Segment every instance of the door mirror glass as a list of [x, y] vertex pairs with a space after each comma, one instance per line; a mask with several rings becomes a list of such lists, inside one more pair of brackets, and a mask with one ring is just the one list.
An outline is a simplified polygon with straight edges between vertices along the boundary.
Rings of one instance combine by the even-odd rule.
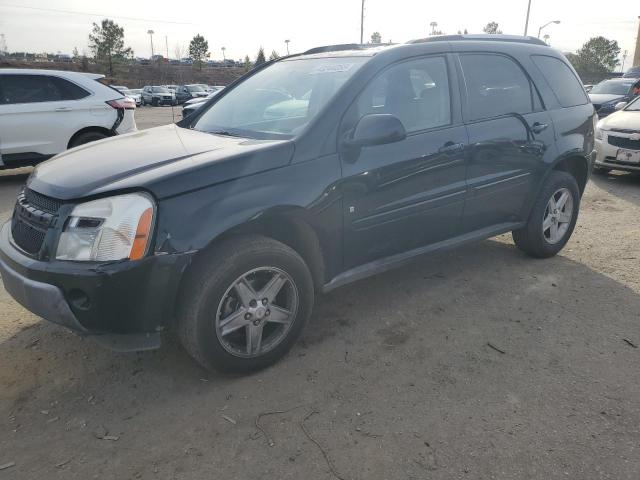
[[386, 144], [401, 141], [406, 138], [406, 132], [402, 123], [395, 115], [389, 114], [369, 114], [363, 116], [358, 122], [353, 130], [351, 135], [344, 141], [345, 145], [349, 147], [360, 147]]
[[624, 101], [622, 102], [618, 102], [614, 107], [616, 111], [623, 110], [621, 109], [625, 108], [628, 102], [624, 102]]

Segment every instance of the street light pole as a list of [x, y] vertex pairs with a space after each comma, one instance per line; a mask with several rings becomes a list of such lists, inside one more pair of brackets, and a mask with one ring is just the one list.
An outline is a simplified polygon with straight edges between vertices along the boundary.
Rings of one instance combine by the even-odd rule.
[[289, 45], [290, 41], [291, 40], [287, 39], [285, 41], [287, 53], [288, 56], [290, 54], [289, 49]]
[[225, 56], [226, 47], [223, 46], [221, 49], [223, 54], [223, 61], [226, 62], [226, 54]]
[[361, 5], [361, 23], [360, 40], [360, 44], [363, 44], [363, 37], [364, 17], [364, 10], [365, 0], [362, 0]]
[[541, 32], [544, 28], [551, 24], [557, 24], [561, 23], [560, 20], [556, 20], [548, 22], [540, 27], [538, 33], [537, 38], [540, 38]]
[[153, 38], [154, 31], [151, 29], [149, 29], [147, 33], [150, 35], [151, 49], [151, 53], [152, 53], [151, 57], [155, 56], [154, 55]]
[[526, 18], [524, 32], [524, 36], [527, 36], [529, 19], [530, 14], [531, 0], [528, 0], [528, 4]]

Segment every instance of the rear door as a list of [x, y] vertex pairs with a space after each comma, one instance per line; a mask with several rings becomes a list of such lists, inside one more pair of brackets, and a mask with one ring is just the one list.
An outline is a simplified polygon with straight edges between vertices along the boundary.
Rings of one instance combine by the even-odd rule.
[[463, 223], [466, 232], [526, 220], [527, 210], [526, 206], [531, 194], [545, 171], [544, 156], [550, 149], [554, 149], [554, 129], [549, 113], [545, 111], [536, 88], [527, 74], [514, 58], [502, 54], [473, 52], [458, 54], [464, 100], [463, 107], [469, 138], [469, 154], [467, 158], [467, 177], [468, 191]]
[[346, 134], [363, 115], [375, 113], [393, 114], [401, 120], [408, 134], [404, 141], [341, 152], [345, 214], [344, 227], [345, 237], [345, 269], [351, 268], [378, 259], [424, 246], [455, 236], [459, 229], [465, 194], [465, 173], [464, 150], [468, 138], [459, 111], [459, 99], [454, 72], [445, 55], [435, 55], [404, 61], [388, 67], [370, 82], [347, 111], [340, 130]]
[[0, 103], [0, 150], [6, 162], [12, 158], [23, 159], [31, 158], [38, 159], [38, 156], [47, 156], [59, 153], [67, 148], [67, 143], [74, 132], [76, 115], [86, 115], [82, 102], [77, 101], [90, 95], [86, 90], [64, 79], [48, 75], [38, 75], [6, 74], [0, 76], [0, 88], [2, 92]]

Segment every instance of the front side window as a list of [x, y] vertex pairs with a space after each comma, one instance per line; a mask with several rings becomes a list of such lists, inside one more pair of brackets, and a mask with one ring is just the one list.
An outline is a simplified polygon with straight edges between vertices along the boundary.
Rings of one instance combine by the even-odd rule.
[[201, 86], [197, 85], [192, 85], [185, 88], [192, 93], [199, 92], [203, 92], [205, 91]]
[[80, 87], [63, 79], [44, 75], [12, 75], [0, 75], [0, 84], [2, 93], [2, 97], [0, 103], [9, 104], [16, 104], [45, 102], [69, 100], [74, 100], [88, 96], [90, 94]]
[[446, 62], [443, 57], [428, 57], [400, 63], [392, 66], [381, 73], [362, 91], [346, 116], [347, 122], [353, 124], [364, 115], [378, 113], [393, 114], [401, 121], [408, 133], [447, 125], [451, 122], [450, 93]]
[[302, 131], [334, 97], [340, 88], [358, 69], [369, 58], [365, 57], [336, 57], [334, 58], [306, 58], [285, 60], [277, 62], [252, 75], [227, 93], [215, 103], [198, 119], [193, 128], [204, 132], [222, 132], [255, 138], [291, 138]]
[[475, 120], [494, 117], [511, 113], [524, 114], [530, 113], [540, 108], [540, 101], [537, 93], [531, 82], [517, 63], [508, 57], [491, 54], [462, 54], [460, 58], [465, 80], [470, 119]]
[[588, 99], [582, 86], [573, 72], [568, 65], [559, 59], [553, 57], [540, 55], [533, 55], [532, 60], [539, 69], [545, 78], [547, 83], [554, 93], [558, 101], [562, 107], [568, 107], [582, 105], [588, 103]]

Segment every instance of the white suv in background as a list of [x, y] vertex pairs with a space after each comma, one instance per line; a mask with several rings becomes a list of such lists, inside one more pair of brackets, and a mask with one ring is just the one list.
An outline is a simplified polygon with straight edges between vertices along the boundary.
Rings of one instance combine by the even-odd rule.
[[135, 103], [132, 99], [124, 97], [120, 92], [97, 81], [104, 75], [62, 71], [27, 69], [0, 69], [0, 168], [9, 168], [36, 164], [70, 148], [114, 135], [136, 131], [134, 115]]

